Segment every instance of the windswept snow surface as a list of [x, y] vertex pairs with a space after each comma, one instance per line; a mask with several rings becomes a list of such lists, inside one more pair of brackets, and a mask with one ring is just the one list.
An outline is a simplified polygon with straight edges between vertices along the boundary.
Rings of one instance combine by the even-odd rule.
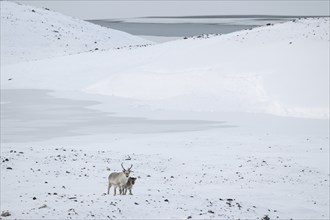
[[[102, 106], [101, 111], [87, 107], [101, 101], [91, 95], [82, 95], [83, 101], [70, 100], [67, 92], [55, 95], [67, 98], [57, 98], [40, 90], [24, 90], [2, 91], [2, 98], [8, 104], [2, 104], [1, 111], [2, 138], [1, 149], [1, 210], [11, 212], [9, 219], [168, 219], [185, 219], [189, 217], [193, 219], [260, 219], [266, 215], [273, 219], [329, 219], [329, 137], [328, 120], [299, 119], [271, 116], [247, 114], [223, 114], [159, 111], [142, 110], [113, 97], [100, 97], [108, 107]], [[107, 196], [107, 177], [111, 172], [120, 171], [122, 161], [126, 167], [133, 164], [133, 176], [138, 178], [133, 189], [133, 195], [113, 196], [113, 188]], [[205, 129], [207, 122], [196, 122], [196, 120], [213, 120], [213, 125], [220, 121], [222, 126], [213, 126]], [[79, 109], [79, 105], [87, 106]], [[179, 118], [181, 122], [172, 119]], [[160, 118], [155, 120], [149, 118]]]
[[185, 110], [210, 111], [236, 111], [259, 112], [284, 116], [322, 118], [329, 118], [329, 18], [302, 19], [272, 26], [268, 26], [205, 39], [201, 36], [196, 38], [172, 42], [149, 48], [148, 52], [153, 55], [149, 62], [132, 69], [124, 70], [111, 75], [107, 80], [103, 80], [91, 86], [87, 90], [94, 93], [132, 98], [142, 100], [157, 107]]
[[138, 49], [133, 51], [126, 49], [120, 50], [90, 53], [14, 65], [7, 65], [2, 68], [1, 83], [3, 88], [26, 88], [78, 90], [90, 93], [128, 98], [137, 100], [142, 105], [147, 105], [153, 108], [189, 111], [220, 112], [243, 112], [272, 114], [282, 116], [312, 118], [329, 118], [329, 18], [310, 18], [296, 20], [289, 22], [242, 31], [220, 36], [202, 36], [160, 44], [151, 47]]
[[97, 50], [104, 50], [125, 47], [132, 47], [145, 45], [151, 43], [150, 41], [119, 31], [98, 26], [81, 20], [66, 16], [48, 9], [44, 9], [23, 5], [17, 3], [5, 1], [1, 1], [1, 64], [14, 63], [47, 58]]

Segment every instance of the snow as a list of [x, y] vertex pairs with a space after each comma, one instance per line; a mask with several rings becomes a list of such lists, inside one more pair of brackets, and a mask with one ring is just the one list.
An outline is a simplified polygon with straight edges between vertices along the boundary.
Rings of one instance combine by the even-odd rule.
[[97, 50], [106, 50], [124, 47], [133, 47], [150, 44], [150, 41], [119, 31], [106, 28], [77, 19], [66, 16], [48, 9], [39, 8], [6, 1], [1, 1], [1, 63], [3, 64], [42, 59]]
[[175, 40], [182, 39], [182, 37], [169, 37], [157, 36], [143, 35], [139, 35], [139, 37], [143, 37], [142, 38], [150, 40], [157, 43], [162, 43]]
[[136, 68], [117, 72], [107, 79], [93, 85], [86, 89], [90, 92], [106, 95], [112, 95], [156, 102], [148, 102], [148, 104], [163, 108], [205, 111], [242, 111], [267, 113], [283, 116], [325, 118], [329, 118], [329, 62], [329, 19], [324, 17], [319, 19], [305, 19], [272, 26], [268, 26], [205, 39], [191, 39], [158, 45], [148, 49], [153, 56], [149, 62]]
[[[118, 50], [102, 50], [77, 54], [81, 48], [71, 45], [72, 53], [65, 53], [59, 43], [52, 46], [59, 54], [44, 52], [31, 58], [18, 52], [1, 65], [1, 212], [8, 210], [11, 215], [2, 219], [105, 219], [109, 218], [160, 219], [178, 218], [207, 219], [260, 219], [266, 215], [273, 219], [329, 219], [329, 51], [329, 18], [309, 18], [271, 26], [267, 26], [220, 36], [202, 36], [133, 49], [128, 46]], [[126, 167], [133, 163], [133, 176], [138, 178], [133, 189], [133, 195], [120, 196], [106, 195], [108, 174], [120, 170], [122, 161]], [[31, 10], [24, 11], [28, 6], [1, 1], [1, 14], [17, 12], [19, 17]], [[1, 55], [16, 50], [17, 38], [7, 38], [7, 42], [1, 46]], [[61, 15], [43, 9], [44, 15], [38, 19], [50, 18], [51, 23], [56, 23]], [[33, 42], [27, 49], [42, 48], [43, 40]], [[27, 40], [35, 37], [32, 32], [25, 32]], [[10, 26], [0, 32], [5, 35], [11, 31]], [[87, 32], [95, 37], [100, 36], [97, 32]], [[103, 29], [119, 35], [124, 33]], [[86, 23], [73, 19], [86, 27]], [[122, 44], [131, 45], [126, 39]]]
[[[171, 132], [167, 130], [130, 133], [134, 117], [124, 122], [127, 128], [118, 133], [109, 130], [103, 125], [104, 130], [96, 133], [89, 123], [81, 122], [76, 125], [81, 127], [74, 129], [70, 126], [71, 135], [63, 136], [58, 133], [57, 137], [46, 141], [29, 141], [21, 143], [9, 142], [2, 151], [2, 160], [9, 158], [8, 162], [2, 163], [2, 209], [11, 211], [13, 218], [43, 218], [47, 219], [60, 218], [133, 218], [137, 219], [184, 218], [191, 216], [198, 219], [241, 218], [260, 218], [267, 214], [270, 218], [291, 219], [312, 218], [327, 219], [329, 211], [329, 172], [328, 168], [329, 156], [327, 122], [304, 120], [295, 120], [250, 116], [246, 117], [247, 125], [240, 119], [225, 114], [218, 118], [213, 116], [213, 121], [222, 118], [239, 127], [222, 127], [204, 130]], [[133, 196], [119, 196], [105, 195], [107, 188], [106, 179], [110, 172], [119, 171], [121, 161], [127, 166], [133, 164], [133, 176], [138, 177], [136, 184], [133, 189]], [[45, 123], [35, 135], [46, 137], [45, 132], [50, 129], [52, 121], [48, 118], [41, 121]], [[38, 109], [35, 114], [44, 114], [46, 108], [51, 113], [48, 105], [43, 106], [34, 102], [29, 102]], [[153, 125], [149, 124], [137, 123], [141, 131]], [[171, 120], [166, 120], [167, 125], [178, 126]], [[258, 129], [254, 124], [261, 125], [272, 124], [272, 126], [262, 126]], [[63, 108], [53, 108], [64, 114]], [[46, 203], [47, 209], [37, 209]], [[309, 130], [305, 133], [298, 126]], [[229, 205], [227, 199], [234, 199]], [[78, 214], [72, 214], [71, 208]], [[127, 161], [128, 155], [133, 159]], [[63, 116], [69, 117], [72, 112]]]
[[271, 26], [267, 26], [220, 36], [203, 36], [159, 44], [151, 47], [132, 50], [127, 49], [80, 54], [72, 56], [64, 56], [52, 59], [19, 64], [2, 66], [1, 84], [2, 88], [28, 88], [78, 90], [95, 94], [108, 95], [133, 99], [137, 100], [140, 104], [163, 109], [190, 111], [219, 112], [243, 112], [272, 114], [282, 116], [312, 118], [329, 118], [329, 28], [329, 18], [308, 18]]

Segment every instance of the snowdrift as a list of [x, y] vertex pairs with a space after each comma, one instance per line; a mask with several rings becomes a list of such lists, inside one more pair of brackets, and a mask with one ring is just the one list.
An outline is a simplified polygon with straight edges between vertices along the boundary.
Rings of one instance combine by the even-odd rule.
[[315, 118], [329, 118], [329, 18], [312, 18], [304, 19], [237, 32], [221, 36], [199, 36], [154, 46], [139, 52], [136, 56], [143, 57], [149, 56], [143, 65], [113, 73], [109, 78], [94, 84], [87, 88], [88, 92], [100, 94], [117, 96], [141, 100], [145, 103], [156, 108], [196, 111], [207, 111], [246, 112], [266, 113], [284, 116]]
[[[154, 109], [164, 109], [188, 111], [219, 112], [242, 112], [271, 114], [281, 116], [328, 119], [329, 113], [329, 18], [310, 18], [296, 20], [289, 22], [256, 28], [219, 36], [204, 35], [131, 50], [127, 49], [102, 51], [64, 56], [30, 62], [25, 62], [1, 66], [1, 89], [40, 89], [84, 91], [88, 93], [127, 98], [134, 100], [143, 106], [149, 106]], [[138, 39], [120, 32], [116, 32], [116, 36], [123, 35], [133, 39]], [[3, 44], [7, 51], [17, 48], [9, 45]], [[128, 42], [124, 37], [115, 44]], [[90, 27], [108, 31], [92, 24]], [[85, 23], [72, 19], [77, 23]], [[30, 56], [22, 54], [22, 58]], [[7, 31], [1, 33], [6, 35]]]
[[90, 51], [111, 49], [115, 48], [140, 46], [152, 43], [151, 42], [131, 35], [123, 32], [110, 29], [95, 25], [78, 19], [72, 18], [50, 10], [46, 8], [42, 9], [11, 2], [1, 1], [1, 63], [3, 64], [34, 60], [79, 53]]

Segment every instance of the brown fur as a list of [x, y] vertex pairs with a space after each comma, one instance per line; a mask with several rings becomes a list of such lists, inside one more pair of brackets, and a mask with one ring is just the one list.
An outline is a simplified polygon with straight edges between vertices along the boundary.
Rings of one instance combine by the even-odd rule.
[[133, 195], [132, 192], [133, 185], [135, 184], [136, 178], [134, 177], [129, 177], [127, 182], [125, 186], [124, 185], [124, 190], [123, 194], [126, 195], [127, 191], [128, 189], [129, 191], [129, 195]]

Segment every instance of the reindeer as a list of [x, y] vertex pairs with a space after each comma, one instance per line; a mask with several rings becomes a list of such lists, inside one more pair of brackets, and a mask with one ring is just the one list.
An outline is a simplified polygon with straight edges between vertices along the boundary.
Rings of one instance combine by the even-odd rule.
[[134, 185], [137, 178], [133, 177], [129, 177], [128, 180], [123, 189], [123, 195], [126, 195], [128, 189], [129, 192], [129, 195], [133, 195], [132, 192], [133, 185]]
[[122, 195], [124, 190], [124, 186], [125, 186], [128, 180], [130, 172], [132, 172], [131, 169], [134, 166], [132, 165], [126, 170], [123, 165], [123, 163], [121, 163], [121, 168], [122, 166], [123, 170], [122, 172], [114, 172], [109, 175], [108, 180], [108, 195], [111, 187], [112, 186], [114, 186], [114, 195], [116, 195], [116, 191], [117, 187], [119, 187], [120, 195]]

